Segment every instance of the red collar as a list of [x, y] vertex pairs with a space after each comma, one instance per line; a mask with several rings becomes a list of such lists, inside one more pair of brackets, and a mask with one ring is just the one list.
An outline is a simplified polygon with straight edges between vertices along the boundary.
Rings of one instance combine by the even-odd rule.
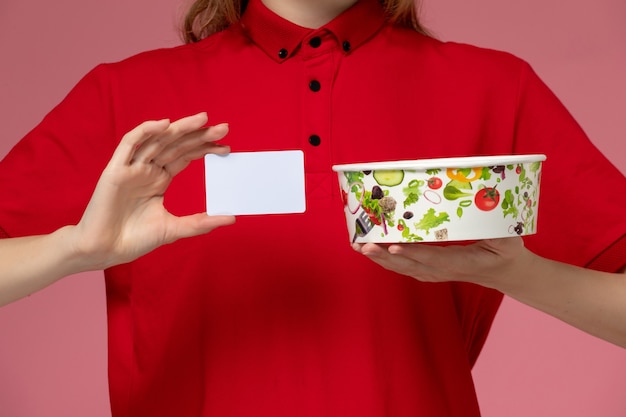
[[239, 24], [250, 39], [265, 51], [267, 55], [279, 63], [293, 56], [298, 50], [302, 41], [306, 36], [315, 32], [328, 31], [334, 35], [346, 54], [351, 52], [374, 35], [385, 22], [385, 12], [378, 0], [361, 0], [324, 26], [318, 29], [305, 28], [288, 21], [277, 15], [266, 7], [261, 0], [250, 0]]

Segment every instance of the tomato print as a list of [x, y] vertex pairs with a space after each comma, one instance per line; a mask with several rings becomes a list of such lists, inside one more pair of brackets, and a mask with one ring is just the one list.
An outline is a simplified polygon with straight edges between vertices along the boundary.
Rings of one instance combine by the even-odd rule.
[[441, 179], [437, 177], [432, 177], [428, 179], [427, 182], [428, 187], [434, 190], [441, 188], [441, 187], [443, 183]]
[[476, 194], [474, 200], [475, 204], [477, 208], [483, 211], [490, 211], [497, 207], [500, 200], [500, 195], [498, 190], [494, 187], [487, 187], [479, 190]]

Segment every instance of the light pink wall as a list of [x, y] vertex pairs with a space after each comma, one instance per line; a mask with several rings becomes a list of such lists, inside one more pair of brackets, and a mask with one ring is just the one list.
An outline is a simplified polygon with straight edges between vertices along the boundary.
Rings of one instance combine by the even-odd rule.
[[[626, 173], [626, 25], [626, 3], [622, 0], [597, 0], [593, 2], [550, 0], [511, 1], [507, 0], [424, 0], [424, 21], [441, 39], [462, 41], [510, 51], [529, 61], [574, 114], [598, 146]], [[178, 41], [174, 29], [180, 5], [179, 0], [74, 0], [40, 1], [1, 0], [0, 5], [0, 111], [2, 123], [0, 157], [56, 103], [86, 71], [99, 62], [117, 60], [144, 49], [173, 45]], [[107, 400], [104, 293], [101, 273], [88, 273], [69, 278], [29, 298], [0, 309], [0, 417], [109, 417]], [[587, 417], [593, 415], [620, 417], [626, 416], [626, 351], [586, 335], [507, 298], [474, 373], [484, 416]]]

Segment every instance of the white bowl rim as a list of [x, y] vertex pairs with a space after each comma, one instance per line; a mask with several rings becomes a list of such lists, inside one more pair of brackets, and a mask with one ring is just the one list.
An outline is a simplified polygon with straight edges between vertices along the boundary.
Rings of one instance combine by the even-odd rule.
[[519, 163], [525, 163], [540, 162], [546, 160], [546, 155], [542, 154], [528, 154], [526, 155], [497, 155], [426, 159], [374, 162], [333, 165], [332, 170], [338, 172], [353, 171], [384, 170], [405, 170], [420, 171], [432, 169], [451, 168], [466, 168], [516, 164]]

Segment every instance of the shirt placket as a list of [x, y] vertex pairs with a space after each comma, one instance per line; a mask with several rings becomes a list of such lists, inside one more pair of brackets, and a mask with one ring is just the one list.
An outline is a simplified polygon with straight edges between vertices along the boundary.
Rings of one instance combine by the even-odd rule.
[[302, 120], [301, 141], [305, 156], [305, 164], [307, 197], [314, 200], [330, 198], [336, 186], [336, 179], [331, 170], [331, 141], [332, 93], [335, 75], [341, 56], [340, 49], [336, 39], [330, 32], [323, 30], [312, 33], [303, 40], [301, 50], [304, 68], [302, 103]]

